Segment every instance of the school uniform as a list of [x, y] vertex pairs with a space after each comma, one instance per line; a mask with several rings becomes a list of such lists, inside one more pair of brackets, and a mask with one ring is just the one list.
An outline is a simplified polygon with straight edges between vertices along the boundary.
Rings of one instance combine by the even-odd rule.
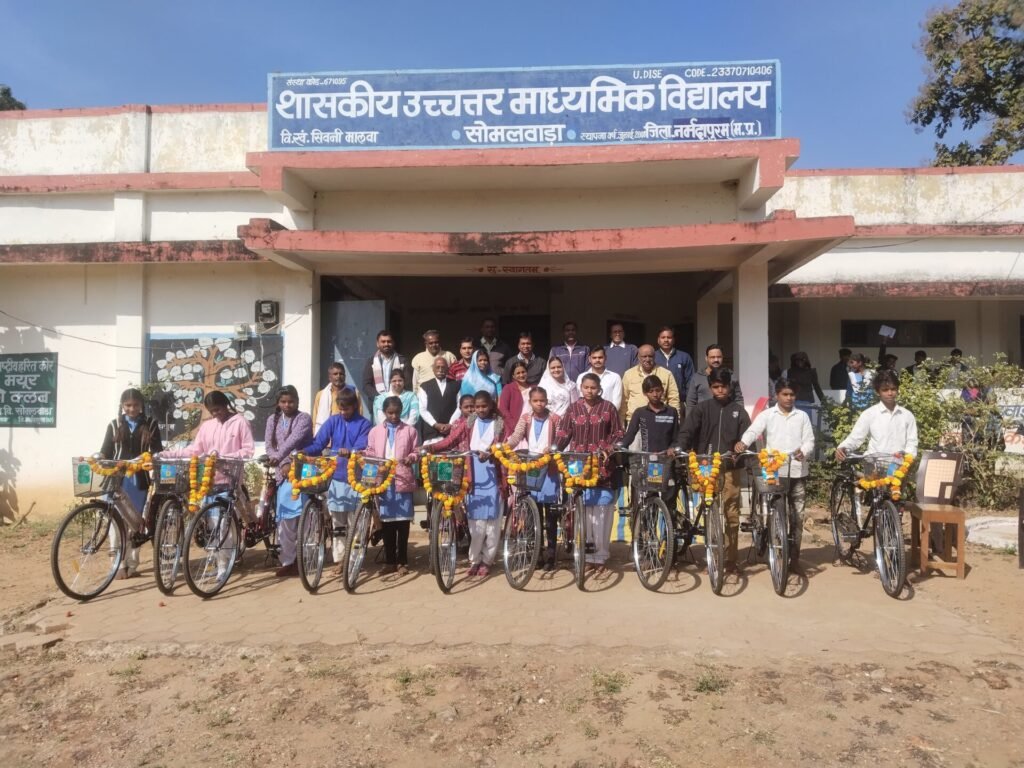
[[419, 442], [416, 430], [404, 423], [393, 424], [385, 422], [373, 428], [369, 433], [366, 456], [394, 460], [394, 480], [383, 494], [378, 498], [386, 565], [408, 565], [408, 540], [410, 523], [414, 517], [413, 496], [416, 487], [411, 466], [402, 462], [411, 458], [415, 460]]
[[[517, 450], [527, 450], [534, 455], [542, 454], [550, 450], [554, 444], [560, 417], [549, 410], [547, 417], [539, 418], [531, 412], [522, 415], [515, 429], [508, 439], [508, 443]], [[547, 544], [546, 549], [548, 559], [552, 560], [555, 556], [557, 541], [558, 510], [551, 507], [561, 501], [561, 487], [559, 482], [557, 465], [552, 460], [547, 466], [541, 490], [529, 492], [540, 508], [542, 519], [542, 525]]]
[[310, 415], [300, 412], [289, 418], [278, 412], [269, 419], [266, 426], [265, 445], [267, 456], [278, 463], [275, 469], [275, 479], [277, 483], [276, 510], [281, 565], [288, 566], [295, 562], [298, 522], [302, 509], [302, 498], [292, 498], [292, 484], [288, 479], [291, 453], [310, 442], [312, 438], [312, 420]]

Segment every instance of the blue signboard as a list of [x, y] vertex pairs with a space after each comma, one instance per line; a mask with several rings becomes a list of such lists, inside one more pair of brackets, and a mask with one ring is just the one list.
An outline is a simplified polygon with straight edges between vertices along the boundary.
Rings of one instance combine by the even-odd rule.
[[780, 73], [778, 60], [753, 62], [557, 68], [546, 69], [355, 72], [269, 75], [269, 149], [297, 151], [322, 150], [580, 146], [610, 144], [743, 140], [781, 137]]

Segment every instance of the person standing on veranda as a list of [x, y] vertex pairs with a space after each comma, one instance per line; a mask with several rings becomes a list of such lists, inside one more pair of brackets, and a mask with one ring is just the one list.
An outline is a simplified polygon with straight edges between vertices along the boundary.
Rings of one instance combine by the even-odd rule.
[[[713, 370], [722, 369], [724, 362], [724, 352], [719, 344], [713, 343], [705, 349], [706, 368], [702, 371], [696, 371], [692, 377], [685, 398], [685, 405], [688, 410], [700, 402], [711, 399], [713, 395], [710, 388], [709, 377]], [[744, 405], [743, 396], [738, 379], [731, 375], [731, 389], [733, 401], [740, 405]]]
[[353, 386], [346, 383], [346, 372], [343, 363], [336, 361], [330, 364], [328, 368], [328, 385], [314, 395], [311, 415], [313, 420], [313, 435], [317, 433], [330, 416], [340, 413], [338, 398], [342, 391], [350, 391], [356, 395], [356, 413], [362, 412], [359, 394]]
[[404, 376], [406, 389], [411, 382], [410, 365], [404, 357], [396, 351], [394, 338], [391, 332], [385, 329], [378, 332], [376, 339], [377, 351], [368, 359], [364, 368], [362, 381], [363, 393], [363, 401], [371, 412], [367, 415], [372, 419], [376, 418], [372, 406], [378, 395], [390, 396], [390, 384], [392, 373], [399, 370]]
[[411, 391], [417, 395], [423, 383], [430, 381], [433, 377], [433, 367], [435, 359], [442, 356], [450, 366], [457, 358], [450, 352], [442, 350], [439, 331], [435, 330], [427, 330], [423, 335], [425, 349], [413, 357], [411, 362], [412, 370], [412, 382]]
[[589, 349], [586, 345], [579, 344], [577, 336], [578, 332], [577, 325], [574, 321], [567, 321], [563, 326], [563, 344], [552, 347], [548, 356], [549, 360], [556, 358], [561, 361], [566, 375], [571, 382], [575, 382], [585, 371], [588, 365]]
[[459, 400], [459, 385], [447, 377], [449, 368], [446, 358], [438, 356], [434, 361], [432, 373], [433, 377], [428, 381], [423, 382], [417, 395], [419, 404], [421, 443], [423, 445], [433, 442], [447, 435], [450, 431], [452, 422], [458, 410]]
[[622, 380], [622, 401], [619, 409], [623, 425], [628, 424], [633, 412], [638, 408], [647, 406], [648, 400], [642, 389], [643, 380], [653, 374], [663, 382], [666, 403], [680, 412], [681, 419], [684, 415], [680, 405], [680, 393], [676, 387], [675, 380], [670, 371], [656, 364], [655, 350], [652, 345], [644, 344], [638, 350], [638, 365], [628, 370]]
[[614, 323], [609, 327], [610, 343], [605, 347], [606, 353], [606, 367], [611, 371], [623, 377], [628, 369], [635, 367], [639, 363], [637, 346], [625, 342], [625, 331], [622, 323]]
[[677, 390], [680, 394], [688, 392], [689, 382], [694, 372], [694, 363], [689, 354], [674, 347], [675, 340], [674, 331], [670, 326], [663, 326], [659, 331], [657, 339], [656, 363], [661, 367], [668, 369], [675, 380]]
[[478, 343], [478, 348], [482, 348], [488, 353], [490, 362], [490, 369], [500, 376], [506, 361], [513, 355], [513, 351], [509, 345], [497, 337], [497, 321], [492, 318], [486, 318], [481, 324], [481, 335]]
[[449, 378], [456, 382], [461, 382], [469, 369], [473, 364], [473, 355], [476, 343], [473, 338], [468, 336], [461, 339], [459, 347], [459, 357], [449, 366], [448, 373]]
[[848, 382], [849, 361], [852, 354], [851, 350], [847, 348], [841, 348], [839, 351], [839, 361], [830, 369], [829, 380], [829, 388], [833, 390], [845, 390]]
[[534, 353], [532, 335], [528, 332], [524, 331], [519, 334], [517, 355], [506, 360], [502, 375], [502, 385], [508, 385], [512, 380], [512, 368], [517, 361], [523, 362], [526, 366], [527, 374], [526, 379], [529, 386], [536, 386], [544, 375], [546, 368], [546, 362]]
[[581, 383], [585, 373], [592, 373], [598, 376], [601, 384], [602, 398], [610, 402], [617, 410], [621, 407], [622, 399], [622, 378], [614, 372], [607, 369], [606, 364], [607, 357], [605, 348], [598, 346], [590, 350], [589, 361], [591, 367], [576, 380], [578, 390], [582, 396]]

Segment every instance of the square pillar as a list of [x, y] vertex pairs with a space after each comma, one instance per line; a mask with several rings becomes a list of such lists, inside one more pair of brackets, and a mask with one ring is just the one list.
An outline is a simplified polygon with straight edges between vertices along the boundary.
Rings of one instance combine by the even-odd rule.
[[718, 315], [719, 305], [716, 295], [707, 295], [698, 299], [696, 306], [696, 348], [691, 352], [696, 367], [702, 370], [704, 366], [705, 350], [710, 344], [718, 342]]
[[115, 379], [117, 394], [131, 386], [137, 387], [144, 383], [145, 373], [143, 364], [148, 328], [146, 323], [145, 300], [145, 264], [121, 264], [117, 266], [116, 281]]
[[734, 272], [733, 291], [733, 353], [738, 376], [743, 392], [745, 405], [749, 408], [753, 407], [759, 398], [768, 396], [768, 367], [769, 345], [768, 322], [768, 282], [767, 263], [748, 263], [740, 265]]

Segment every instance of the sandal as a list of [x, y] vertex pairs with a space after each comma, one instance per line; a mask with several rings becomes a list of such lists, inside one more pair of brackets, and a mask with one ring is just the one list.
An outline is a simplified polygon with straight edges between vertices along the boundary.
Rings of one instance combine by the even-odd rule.
[[409, 568], [405, 565], [399, 565], [396, 572], [397, 576], [402, 577], [409, 575], [411, 572]]

